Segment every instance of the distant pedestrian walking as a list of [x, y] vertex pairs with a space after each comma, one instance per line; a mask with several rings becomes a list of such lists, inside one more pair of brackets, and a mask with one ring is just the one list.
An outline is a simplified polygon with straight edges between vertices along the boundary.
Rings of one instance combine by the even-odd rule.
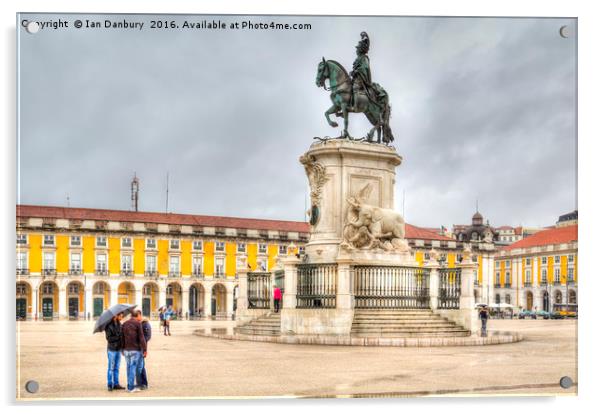
[[124, 315], [122, 312], [113, 317], [111, 321], [105, 328], [105, 334], [107, 342], [107, 355], [108, 359], [107, 380], [107, 385], [108, 391], [118, 390], [122, 390], [125, 388], [119, 384], [119, 371], [122, 348], [122, 330], [121, 321]]
[[482, 307], [479, 311], [479, 318], [481, 321], [481, 333], [482, 335], [486, 335], [487, 331], [487, 321], [489, 317], [489, 313], [487, 307]]
[[[142, 367], [140, 370], [140, 374], [137, 378], [136, 382], [142, 391], [148, 389], [148, 379], [146, 369], [146, 357], [142, 357], [141, 362]], [[144, 337], [147, 344], [147, 350], [148, 348], [148, 342], [150, 341], [152, 334], [152, 328], [150, 323], [147, 319], [143, 319], [141, 313], [137, 318], [141, 323]]]
[[128, 392], [139, 392], [140, 388], [135, 387], [135, 381], [140, 376], [143, 365], [142, 359], [147, 357], [147, 346], [143, 330], [142, 325], [138, 319], [141, 314], [141, 310], [134, 310], [130, 319], [122, 325], [122, 338], [123, 350], [127, 365], [127, 388]]
[[279, 312], [282, 298], [282, 293], [280, 289], [275, 285], [273, 285], [273, 290], [274, 308], [276, 313], [278, 313]]
[[163, 315], [164, 321], [164, 325], [163, 323], [164, 329], [164, 335], [168, 336], [167, 335], [171, 336], [170, 327], [170, 322], [173, 317], [174, 313], [170, 305], [164, 312], [164, 317]]

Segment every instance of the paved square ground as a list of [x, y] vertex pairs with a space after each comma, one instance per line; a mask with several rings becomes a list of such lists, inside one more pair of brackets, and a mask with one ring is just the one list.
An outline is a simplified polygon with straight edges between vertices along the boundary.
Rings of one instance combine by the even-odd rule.
[[[177, 321], [172, 322], [172, 337], [159, 334], [158, 322], [153, 322], [153, 337], [149, 344], [147, 367], [150, 389], [132, 395], [122, 391], [107, 392], [106, 387], [106, 344], [103, 333], [92, 335], [93, 322], [17, 322], [17, 399], [58, 398], [128, 398], [284, 396], [299, 397], [334, 396], [393, 396], [448, 394], [576, 394], [576, 386], [566, 391], [559, 387], [559, 379], [566, 375], [577, 380], [577, 321], [570, 320], [491, 320], [490, 329], [522, 332], [525, 341], [512, 344], [472, 347], [404, 348], [293, 345], [223, 340], [193, 335], [194, 329], [232, 327], [233, 322]], [[41, 388], [36, 394], [28, 394], [23, 387], [28, 380], [37, 380]], [[120, 382], [125, 385], [125, 360], [121, 359]]]

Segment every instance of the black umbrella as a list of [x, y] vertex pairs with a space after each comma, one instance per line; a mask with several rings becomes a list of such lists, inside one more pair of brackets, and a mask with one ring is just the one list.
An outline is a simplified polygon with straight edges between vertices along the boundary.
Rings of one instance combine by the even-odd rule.
[[125, 316], [132, 311], [137, 305], [123, 304], [118, 304], [109, 308], [102, 313], [96, 322], [93, 333], [102, 332], [105, 328], [108, 323], [112, 320], [112, 318], [120, 313], [124, 313]]

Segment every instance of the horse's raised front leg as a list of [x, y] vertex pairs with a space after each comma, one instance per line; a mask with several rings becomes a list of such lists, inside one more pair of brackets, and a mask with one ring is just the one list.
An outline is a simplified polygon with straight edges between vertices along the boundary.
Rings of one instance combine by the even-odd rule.
[[338, 127], [338, 123], [333, 121], [330, 119], [330, 115], [336, 113], [338, 108], [338, 106], [333, 104], [325, 113], [325, 116], [327, 121], [330, 126], [334, 128]]

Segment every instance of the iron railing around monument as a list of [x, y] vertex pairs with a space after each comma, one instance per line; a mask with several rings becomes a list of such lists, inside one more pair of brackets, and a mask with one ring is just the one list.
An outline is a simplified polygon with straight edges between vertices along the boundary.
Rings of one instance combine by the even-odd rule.
[[439, 278], [440, 276], [439, 285], [438, 308], [443, 309], [459, 309], [461, 290], [461, 268], [443, 268], [439, 270]]
[[248, 307], [251, 309], [270, 309], [271, 289], [271, 273], [267, 272], [249, 272], [247, 275], [247, 287]]
[[336, 287], [337, 265], [329, 263], [327, 264], [300, 264], [297, 268], [297, 298], [296, 308], [336, 308]]
[[394, 266], [352, 266], [354, 298], [355, 297], [355, 309], [426, 309], [430, 307], [430, 295], [429, 290], [430, 270], [416, 267]]

